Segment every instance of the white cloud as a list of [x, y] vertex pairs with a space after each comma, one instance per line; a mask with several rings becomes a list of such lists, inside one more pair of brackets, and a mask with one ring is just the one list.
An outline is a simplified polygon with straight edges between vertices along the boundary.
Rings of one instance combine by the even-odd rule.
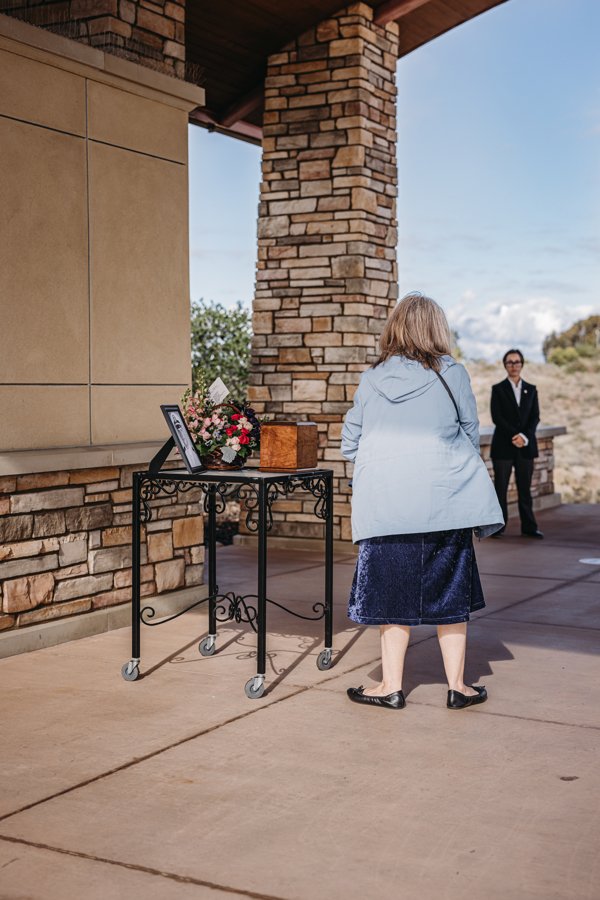
[[595, 311], [590, 305], [583, 305], [566, 307], [550, 297], [534, 296], [511, 301], [487, 302], [478, 301], [473, 291], [469, 290], [464, 292], [460, 302], [447, 311], [451, 327], [459, 333], [459, 345], [467, 357], [496, 361], [511, 347], [518, 347], [529, 360], [542, 360], [542, 342], [551, 332], [564, 330], [579, 319], [587, 317]]

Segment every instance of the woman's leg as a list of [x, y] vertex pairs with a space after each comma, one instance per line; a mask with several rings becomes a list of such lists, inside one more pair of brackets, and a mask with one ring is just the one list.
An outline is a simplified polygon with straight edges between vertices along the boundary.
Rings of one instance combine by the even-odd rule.
[[402, 682], [404, 661], [410, 635], [410, 627], [401, 625], [382, 625], [380, 628], [383, 678], [381, 683], [374, 688], [365, 690], [363, 694], [371, 696], [386, 696], [402, 689]]
[[457, 691], [467, 696], [473, 696], [478, 693], [472, 687], [464, 685], [464, 674], [466, 647], [467, 622], [446, 625], [438, 625], [437, 632], [449, 689]]

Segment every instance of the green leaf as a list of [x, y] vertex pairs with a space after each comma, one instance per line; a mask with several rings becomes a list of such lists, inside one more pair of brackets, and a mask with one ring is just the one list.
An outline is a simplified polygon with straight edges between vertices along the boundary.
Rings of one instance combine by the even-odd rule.
[[249, 375], [251, 339], [251, 313], [239, 300], [234, 307], [227, 309], [219, 302], [201, 300], [192, 304], [191, 318], [192, 375], [194, 389], [203, 392], [219, 375], [231, 392], [227, 400], [234, 402], [241, 402], [246, 399]]

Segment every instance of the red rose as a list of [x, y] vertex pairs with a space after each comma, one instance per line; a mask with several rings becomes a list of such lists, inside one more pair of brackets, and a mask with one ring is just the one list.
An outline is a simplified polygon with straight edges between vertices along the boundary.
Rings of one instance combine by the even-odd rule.
[[231, 437], [235, 432], [237, 430], [235, 426], [229, 426], [226, 430], [226, 432], [227, 436]]
[[232, 421], [236, 421], [240, 419], [241, 417], [242, 416], [238, 413], [236, 413], [232, 415], [231, 418]]
[[239, 438], [239, 440], [240, 444], [244, 445], [249, 443], [250, 442], [250, 438], [249, 438], [247, 433], [243, 433]]

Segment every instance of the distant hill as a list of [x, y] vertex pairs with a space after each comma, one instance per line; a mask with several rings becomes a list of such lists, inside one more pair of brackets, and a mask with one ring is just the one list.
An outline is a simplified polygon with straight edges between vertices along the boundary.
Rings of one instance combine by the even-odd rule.
[[579, 320], [569, 328], [560, 333], [552, 332], [543, 342], [543, 353], [546, 361], [562, 366], [570, 366], [574, 371], [578, 370], [577, 363], [584, 359], [596, 359], [600, 362], [600, 315], [594, 315], [585, 319]]

